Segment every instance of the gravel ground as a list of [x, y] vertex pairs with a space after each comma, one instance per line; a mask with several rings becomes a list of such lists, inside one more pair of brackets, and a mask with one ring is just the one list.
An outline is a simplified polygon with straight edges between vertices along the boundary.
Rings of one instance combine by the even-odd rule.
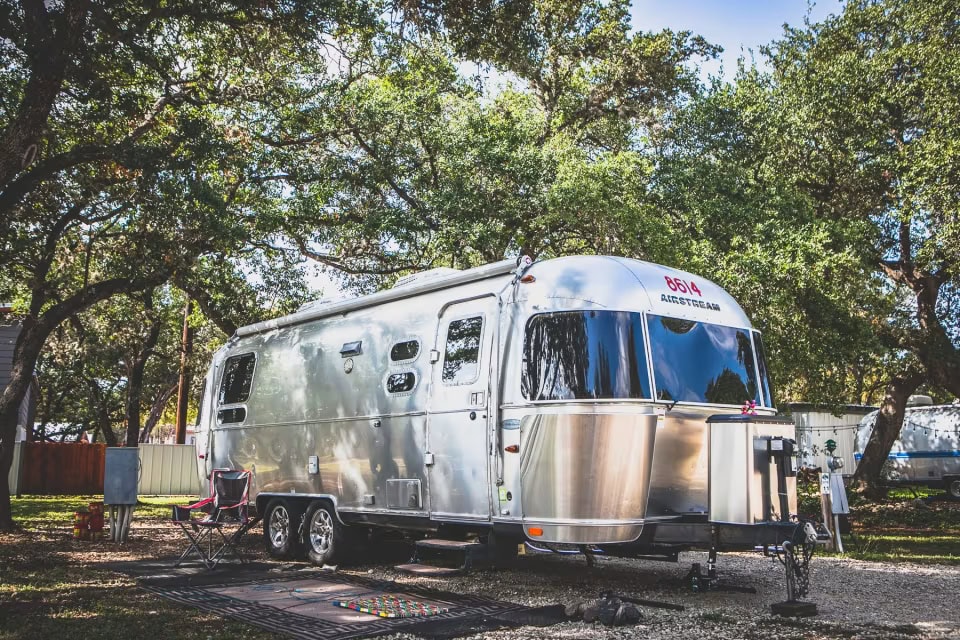
[[[585, 639], [649, 637], [658, 638], [710, 637], [715, 638], [960, 638], [960, 567], [943, 565], [917, 565], [868, 562], [816, 556], [812, 562], [811, 593], [806, 599], [817, 603], [820, 614], [816, 618], [784, 619], [770, 614], [770, 604], [786, 599], [782, 566], [776, 561], [757, 554], [721, 554], [718, 565], [722, 583], [756, 587], [756, 594], [727, 591], [692, 593], [683, 579], [692, 562], [706, 563], [706, 553], [682, 553], [679, 564], [634, 560], [598, 558], [595, 568], [588, 568], [580, 556], [559, 557], [537, 554], [520, 557], [515, 570], [479, 571], [453, 578], [422, 578], [403, 575], [387, 567], [343, 569], [344, 574], [359, 574], [462, 593], [473, 593], [532, 606], [574, 602], [597, 597], [604, 589], [639, 598], [685, 605], [683, 612], [641, 606], [644, 618], [637, 626], [614, 628], [574, 621], [544, 628], [524, 627], [474, 636], [502, 640], [537, 638]], [[403, 634], [390, 637], [396, 640], [412, 638]]]
[[[717, 565], [723, 583], [756, 588], [756, 594], [727, 591], [692, 593], [684, 578], [692, 562], [706, 563], [706, 553], [682, 553], [679, 564], [597, 557], [596, 567], [588, 568], [582, 556], [522, 555], [511, 570], [478, 570], [453, 578], [422, 578], [396, 572], [391, 565], [407, 560], [410, 550], [402, 546], [398, 552], [388, 551], [376, 563], [338, 569], [344, 575], [361, 575], [461, 593], [471, 593], [532, 606], [565, 604], [594, 598], [606, 590], [639, 598], [681, 604], [687, 608], [681, 612], [642, 606], [643, 619], [639, 625], [615, 628], [572, 621], [548, 627], [522, 627], [471, 636], [496, 640], [559, 639], [682, 638], [824, 638], [901, 640], [923, 638], [960, 638], [960, 566], [950, 565], [867, 562], [815, 555], [812, 561], [810, 600], [818, 604], [819, 616], [803, 619], [784, 619], [770, 614], [770, 604], [786, 599], [782, 565], [759, 554], [722, 554]], [[61, 550], [54, 554], [72, 563], [94, 566], [106, 561], [167, 557], [182, 549], [182, 536], [165, 522], [137, 522], [130, 543], [119, 547], [106, 542], [94, 543], [71, 541], [66, 527], [34, 534], [35, 539], [52, 539]], [[245, 554], [267, 560], [257, 529], [244, 539]], [[393, 640], [409, 640], [415, 636], [400, 634], [387, 637]]]

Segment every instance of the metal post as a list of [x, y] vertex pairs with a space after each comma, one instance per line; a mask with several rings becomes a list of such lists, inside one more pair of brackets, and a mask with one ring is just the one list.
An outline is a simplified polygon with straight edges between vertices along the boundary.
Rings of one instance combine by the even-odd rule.
[[825, 545], [832, 549], [835, 548], [835, 533], [831, 530], [833, 525], [832, 510], [832, 499], [830, 485], [829, 474], [822, 473], [820, 477], [821, 490], [822, 522], [830, 534], [830, 541]]
[[834, 526], [834, 538], [836, 549], [840, 553], [844, 553], [843, 542], [842, 544], [840, 529], [839, 518], [839, 514], [834, 514], [833, 518]]

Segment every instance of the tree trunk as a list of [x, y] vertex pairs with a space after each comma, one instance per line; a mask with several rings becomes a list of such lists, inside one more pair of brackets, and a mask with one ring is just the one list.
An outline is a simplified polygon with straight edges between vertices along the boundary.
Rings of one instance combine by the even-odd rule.
[[[126, 430], [125, 447], [138, 447], [141, 425], [141, 405], [144, 373], [146, 364], [158, 341], [162, 325], [162, 321], [159, 316], [153, 318], [148, 334], [139, 352], [133, 361], [129, 371], [127, 384], [126, 419]], [[153, 305], [153, 290], [148, 290], [144, 296], [144, 307], [148, 314], [152, 315]]]
[[937, 314], [937, 305], [942, 278], [931, 276], [915, 277], [911, 282], [917, 301], [917, 318], [920, 329], [913, 350], [927, 371], [929, 381], [936, 385], [945, 389], [960, 398], [960, 351], [947, 333]]
[[0, 531], [8, 531], [14, 528], [11, 511], [8, 476], [12, 463], [19, 407], [33, 378], [36, 363], [47, 338], [66, 318], [116, 294], [141, 290], [159, 285], [170, 276], [166, 267], [140, 280], [117, 278], [88, 285], [74, 294], [39, 313], [45, 301], [44, 288], [35, 288], [31, 308], [32, 313], [23, 318], [21, 331], [14, 349], [10, 381], [0, 396]]
[[48, 333], [43, 330], [33, 318], [27, 317], [22, 320], [22, 327], [14, 349], [10, 380], [0, 396], [0, 531], [11, 531], [14, 527], [11, 511], [9, 477], [9, 471], [12, 466], [20, 405], [24, 398], [32, 382], [34, 368]]
[[887, 385], [885, 396], [868, 442], [853, 478], [853, 487], [873, 498], [881, 498], [885, 494], [882, 480], [882, 470], [893, 444], [900, 436], [907, 400], [914, 392], [923, 380], [923, 374], [914, 372], [893, 377]]
[[152, 431], [161, 417], [166, 406], [171, 398], [178, 388], [178, 384], [174, 382], [169, 385], [165, 390], [162, 390], [155, 400], [140, 435], [139, 443], [146, 443]]
[[[50, 15], [46, 1], [21, 2], [24, 33], [28, 45], [30, 73], [15, 113], [0, 134], [0, 190], [6, 187], [14, 177], [37, 157], [39, 144], [56, 98], [61, 90], [70, 56], [82, 43], [87, 22], [88, 0], [74, 0], [62, 3], [62, 16]], [[49, 3], [52, 8], [56, 3]]]

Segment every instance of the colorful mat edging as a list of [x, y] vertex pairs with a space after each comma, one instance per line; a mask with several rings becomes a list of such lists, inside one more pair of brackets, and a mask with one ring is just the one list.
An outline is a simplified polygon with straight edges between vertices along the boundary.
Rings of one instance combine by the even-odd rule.
[[402, 618], [427, 617], [449, 612], [448, 608], [424, 603], [399, 597], [391, 594], [376, 597], [350, 600], [333, 600], [332, 605], [384, 618]]

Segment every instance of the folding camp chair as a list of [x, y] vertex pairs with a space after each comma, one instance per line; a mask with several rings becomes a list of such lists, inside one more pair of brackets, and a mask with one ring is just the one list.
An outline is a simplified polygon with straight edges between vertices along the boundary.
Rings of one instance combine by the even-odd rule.
[[[191, 505], [173, 507], [173, 521], [179, 525], [189, 540], [189, 545], [174, 566], [179, 566], [191, 555], [197, 555], [207, 569], [214, 569], [228, 553], [232, 553], [242, 564], [247, 561], [236, 546], [245, 532], [260, 519], [251, 520], [248, 511], [249, 488], [251, 475], [247, 470], [213, 469], [210, 478], [210, 497]], [[200, 519], [192, 517], [193, 510], [201, 510], [208, 514]], [[224, 528], [235, 525], [239, 527], [229, 536], [224, 533]]]

